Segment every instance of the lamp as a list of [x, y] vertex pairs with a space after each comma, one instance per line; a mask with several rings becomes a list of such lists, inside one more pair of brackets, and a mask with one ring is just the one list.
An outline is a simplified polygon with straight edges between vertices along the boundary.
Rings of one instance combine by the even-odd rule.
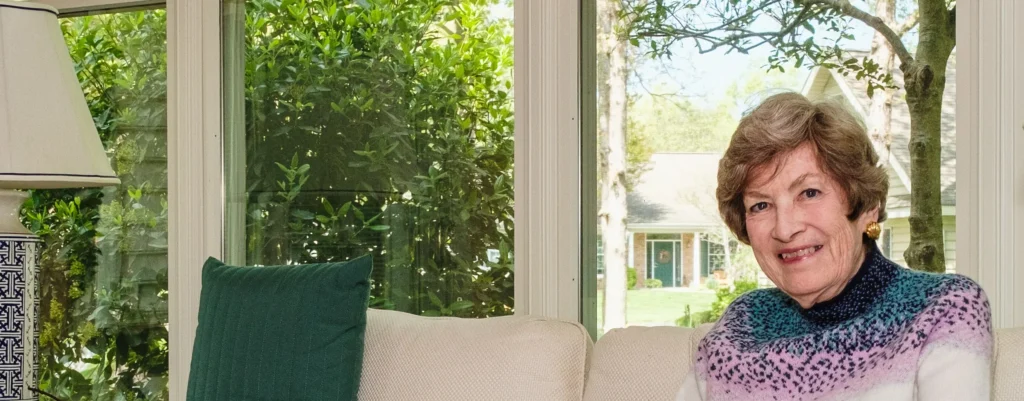
[[57, 9], [41, 4], [0, 0], [0, 400], [37, 400], [39, 395], [28, 389], [37, 387], [39, 282], [36, 263], [39, 253], [40, 239], [19, 223], [19, 208], [28, 195], [15, 189], [53, 189], [118, 185], [119, 180], [111, 168], [88, 108], [57, 20]]

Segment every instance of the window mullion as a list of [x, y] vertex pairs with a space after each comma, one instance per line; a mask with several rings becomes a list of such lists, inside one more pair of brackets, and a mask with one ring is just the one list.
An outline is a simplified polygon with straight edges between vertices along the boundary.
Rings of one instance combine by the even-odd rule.
[[207, 0], [171, 0], [167, 2], [168, 96], [169, 256], [170, 330], [170, 377], [169, 390], [171, 399], [185, 399], [200, 298], [202, 263], [208, 256], [221, 257], [222, 249], [221, 101], [220, 22], [220, 2]]
[[516, 265], [515, 288], [515, 313], [575, 320], [580, 319], [580, 199], [580, 50], [579, 1], [516, 0], [514, 4], [515, 23], [515, 167], [515, 261]]

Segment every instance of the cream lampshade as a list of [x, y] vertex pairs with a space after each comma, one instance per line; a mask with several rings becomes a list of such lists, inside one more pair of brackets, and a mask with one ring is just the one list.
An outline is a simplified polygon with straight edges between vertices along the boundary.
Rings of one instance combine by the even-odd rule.
[[35, 389], [38, 385], [38, 314], [39, 294], [37, 261], [40, 241], [19, 223], [19, 207], [28, 195], [16, 189], [52, 189], [118, 185], [119, 180], [112, 170], [91, 116], [58, 22], [56, 9], [45, 5], [0, 0], [0, 400], [39, 400]]
[[16, 189], [63, 188], [114, 185], [119, 184], [101, 143], [57, 20], [57, 11], [48, 6], [31, 3], [0, 0], [0, 188]]

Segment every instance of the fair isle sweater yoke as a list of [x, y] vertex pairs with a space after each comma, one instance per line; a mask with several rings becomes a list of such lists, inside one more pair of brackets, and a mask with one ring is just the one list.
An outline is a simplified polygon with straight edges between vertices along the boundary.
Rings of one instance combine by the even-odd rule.
[[699, 344], [694, 368], [686, 379], [676, 400], [989, 400], [993, 343], [989, 305], [984, 293], [976, 283], [964, 276], [918, 272], [901, 267], [883, 257], [875, 246], [871, 246], [861, 268], [839, 296], [805, 310], [777, 288], [757, 290], [738, 298]]

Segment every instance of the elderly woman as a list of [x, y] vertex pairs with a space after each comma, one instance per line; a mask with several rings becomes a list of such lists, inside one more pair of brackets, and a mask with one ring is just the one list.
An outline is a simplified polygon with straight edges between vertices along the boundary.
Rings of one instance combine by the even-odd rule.
[[982, 288], [965, 276], [925, 273], [902, 268], [884, 257], [875, 245], [885, 213], [888, 179], [865, 131], [856, 118], [841, 107], [828, 103], [812, 103], [799, 94], [787, 93], [770, 97], [741, 121], [719, 166], [717, 197], [722, 218], [739, 240], [750, 245], [761, 269], [777, 288], [756, 290], [737, 299], [699, 344], [694, 368], [679, 393], [678, 400], [987, 400], [990, 394], [992, 341], [989, 305]]

